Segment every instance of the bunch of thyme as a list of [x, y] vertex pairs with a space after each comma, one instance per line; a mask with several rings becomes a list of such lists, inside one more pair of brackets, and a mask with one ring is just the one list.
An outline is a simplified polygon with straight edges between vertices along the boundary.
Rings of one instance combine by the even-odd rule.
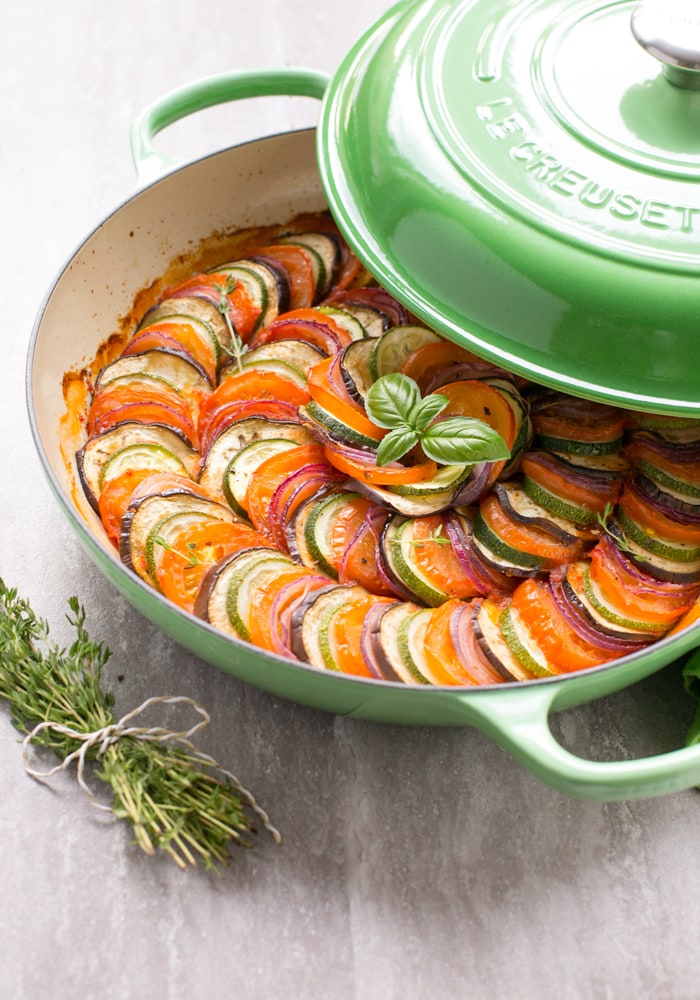
[[[113, 712], [114, 697], [101, 688], [101, 672], [111, 653], [103, 644], [90, 639], [85, 626], [85, 613], [75, 597], [70, 600], [68, 620], [75, 629], [75, 639], [67, 650], [50, 640], [48, 625], [36, 616], [30, 605], [0, 579], [0, 696], [10, 702], [12, 723], [25, 737], [25, 754], [29, 742], [52, 751], [62, 763], [40, 776], [24, 759], [29, 773], [43, 778], [77, 760], [79, 783], [98, 806], [83, 776], [86, 761], [96, 761], [94, 775], [111, 787], [113, 798], [109, 810], [132, 825], [136, 843], [149, 855], [163, 850], [182, 870], [200, 863], [214, 869], [230, 859], [229, 846], [252, 846], [259, 820], [278, 841], [279, 835], [262, 809], [234, 777], [211, 758], [197, 751], [188, 738], [209, 721], [206, 712], [188, 698], [154, 698], [118, 721]], [[143, 708], [158, 702], [187, 702], [204, 719], [185, 733], [175, 733], [159, 728], [142, 728], [130, 724]]]

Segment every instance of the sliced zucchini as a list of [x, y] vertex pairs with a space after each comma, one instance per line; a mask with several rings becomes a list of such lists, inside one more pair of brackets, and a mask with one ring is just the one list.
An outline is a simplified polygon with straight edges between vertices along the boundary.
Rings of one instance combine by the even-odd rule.
[[395, 485], [387, 488], [392, 493], [403, 497], [428, 498], [450, 491], [455, 494], [460, 486], [467, 480], [473, 467], [465, 465], [448, 465], [440, 468], [433, 478], [420, 483]]
[[610, 455], [618, 452], [623, 442], [622, 436], [611, 440], [603, 441], [585, 441], [556, 437], [539, 433], [536, 431], [533, 438], [533, 448], [562, 454], [589, 457]]
[[[300, 446], [296, 440], [289, 438], [270, 438], [255, 441], [238, 451], [229, 458], [229, 451], [224, 447], [216, 451], [207, 467], [206, 481], [201, 483], [212, 495], [216, 495], [216, 485], [219, 481], [219, 473], [221, 473], [220, 487], [222, 495], [234, 511], [242, 516], [247, 517], [247, 512], [244, 503], [249, 483], [259, 466], [267, 459], [278, 453]], [[211, 480], [212, 486], [207, 486]]]
[[226, 321], [215, 304], [204, 297], [196, 296], [182, 296], [163, 299], [146, 313], [138, 325], [136, 332], [140, 332], [148, 326], [169, 320], [185, 322], [195, 320], [205, 328], [209, 339], [213, 336], [217, 344], [230, 344], [230, 335]]
[[151, 470], [155, 472], [169, 472], [186, 477], [191, 475], [191, 469], [187, 469], [179, 457], [172, 451], [159, 444], [140, 442], [123, 446], [108, 457], [100, 470], [98, 483], [100, 494], [108, 482], [127, 471], [142, 470]]
[[[306, 342], [293, 339], [283, 339], [263, 344], [244, 354], [242, 361], [244, 366], [255, 367], [258, 362], [275, 360], [287, 364], [300, 371], [306, 376], [310, 368], [326, 357], [318, 348]], [[224, 370], [228, 369], [228, 364], [224, 366]]]
[[145, 550], [146, 564], [150, 578], [155, 581], [158, 587], [158, 571], [164, 554], [172, 545], [180, 531], [191, 526], [207, 522], [217, 521], [222, 519], [202, 510], [189, 508], [164, 515], [150, 530], [146, 539]]
[[[328, 641], [328, 625], [331, 615], [356, 595], [366, 593], [358, 586], [349, 586], [336, 584], [321, 588], [309, 594], [293, 612], [291, 621], [292, 641], [292, 650], [299, 659], [322, 669], [328, 669], [328, 662], [332, 661], [332, 654]], [[325, 627], [325, 639], [320, 638]]]
[[266, 549], [254, 557], [239, 563], [230, 577], [226, 594], [226, 613], [234, 632], [239, 638], [249, 641], [251, 616], [254, 612], [256, 589], [279, 574], [280, 570], [291, 565], [292, 561], [288, 556], [272, 549]]
[[694, 500], [700, 500], [700, 485], [682, 478], [681, 474], [683, 467], [681, 463], [678, 464], [678, 475], [670, 475], [667, 470], [662, 469], [646, 459], [639, 459], [635, 467], [645, 476], [678, 500], [688, 501], [691, 497]]
[[227, 608], [229, 586], [234, 575], [248, 565], [269, 554], [271, 549], [263, 547], [251, 547], [230, 554], [208, 569], [200, 585], [196, 598], [193, 613], [204, 620], [209, 622], [220, 631], [228, 635], [240, 638], [229, 617]]
[[431, 613], [429, 609], [417, 609], [416, 605], [410, 602], [397, 602], [389, 607], [380, 619], [378, 633], [375, 642], [381, 644], [381, 650], [396, 675], [405, 683], [411, 685], [427, 685], [438, 682], [427, 665], [424, 654], [425, 632]]
[[150, 571], [147, 552], [150, 535], [155, 526], [174, 514], [186, 512], [227, 521], [235, 521], [234, 515], [229, 508], [197, 493], [183, 488], [146, 496], [131, 504], [122, 519], [120, 538], [120, 554], [122, 561], [151, 585], [157, 588], [157, 582]]
[[222, 273], [233, 280], [240, 281], [243, 288], [258, 310], [258, 317], [253, 328], [253, 332], [268, 324], [279, 314], [279, 286], [276, 276], [269, 267], [259, 261], [251, 260], [241, 260], [233, 262], [226, 262], [212, 269], [213, 272]]
[[504, 572], [511, 570], [522, 570], [543, 571], [546, 566], [546, 560], [541, 557], [522, 551], [507, 543], [488, 525], [479, 510], [475, 518], [473, 526], [473, 539], [480, 553]]
[[617, 508], [616, 513], [616, 519], [619, 526], [627, 540], [649, 553], [665, 560], [691, 564], [700, 563], [700, 546], [671, 540], [652, 535], [646, 531], [630, 517], [622, 508]]
[[319, 306], [317, 308], [319, 313], [328, 317], [345, 330], [352, 338], [353, 342], [361, 340], [366, 338], [366, 332], [364, 327], [357, 316], [345, 309], [329, 306]]
[[509, 650], [527, 674], [531, 676], [540, 678], [552, 676], [556, 673], [551, 667], [543, 653], [535, 642], [525, 624], [516, 610], [509, 604], [501, 611], [498, 621], [501, 634]]
[[[308, 385], [308, 380], [304, 372], [285, 361], [272, 358], [261, 358], [249, 360], [244, 353], [241, 365], [243, 371], [252, 370], [263, 372], [272, 372], [290, 381], [300, 388], [305, 390]], [[231, 366], [234, 374], [239, 369], [235, 361]], [[228, 372], [224, 367], [221, 374], [224, 378]]]
[[434, 513], [438, 513], [451, 507], [455, 497], [455, 488], [423, 496], [403, 495], [388, 487], [369, 486], [363, 483], [362, 491], [374, 500], [381, 506], [409, 517], [415, 517]]
[[494, 491], [498, 497], [503, 508], [514, 520], [541, 528], [567, 544], [582, 538], [587, 539], [591, 534], [582, 529], [573, 521], [556, 514], [534, 500], [518, 482], [510, 481], [495, 484]]
[[302, 522], [304, 535], [305, 550], [313, 565], [318, 567], [332, 578], [337, 579], [338, 569], [334, 562], [332, 539], [335, 520], [341, 514], [348, 503], [357, 499], [358, 494], [354, 492], [332, 492], [324, 497], [318, 499], [311, 505]]
[[[253, 441], [275, 437], [289, 438], [300, 444], [313, 444], [316, 440], [312, 433], [301, 424], [295, 421], [277, 420], [260, 417], [249, 417], [232, 423], [214, 438], [206, 454], [200, 464], [200, 479], [210, 462], [210, 455], [215, 455], [220, 450], [227, 451], [229, 459], [238, 451]], [[216, 444], [216, 452], [212, 451]]]
[[175, 456], [185, 469], [187, 475], [192, 476], [198, 455], [185, 440], [175, 430], [159, 424], [143, 424], [135, 422], [124, 422], [98, 435], [92, 436], [76, 454], [76, 463], [79, 479], [87, 500], [96, 512], [98, 508], [98, 500], [101, 489], [101, 480], [103, 467], [113, 455], [125, 448], [135, 445], [153, 446]]
[[526, 669], [512, 651], [504, 637], [500, 624], [503, 608], [492, 599], [487, 598], [480, 602], [474, 602], [474, 609], [472, 617], [472, 624], [475, 636], [481, 650], [495, 670], [507, 681], [521, 681], [532, 680], [534, 675]]
[[441, 606], [448, 598], [448, 594], [433, 584], [425, 575], [415, 559], [415, 518], [392, 517], [387, 524], [382, 535], [382, 549], [387, 568], [391, 576], [396, 577], [404, 589], [420, 603], [432, 607]]
[[340, 443], [348, 444], [356, 448], [362, 448], [375, 450], [379, 444], [379, 439], [373, 438], [353, 428], [318, 404], [314, 399], [299, 408], [300, 419], [307, 421], [312, 427], [317, 425], [322, 434], [326, 434]]
[[522, 490], [533, 502], [557, 517], [574, 524], [580, 528], [589, 528], [596, 525], [598, 521], [597, 513], [573, 504], [569, 501], [565, 501], [556, 495], [550, 492], [527, 476], [523, 476]]
[[566, 583], [592, 622], [604, 630], [614, 629], [616, 635], [635, 637], [640, 636], [650, 639], [650, 635], [660, 635], [668, 629], [666, 625], [631, 618], [612, 605], [602, 594], [596, 583], [591, 576], [588, 563], [583, 562], [567, 567]]
[[[610, 518], [606, 523], [606, 530], [615, 544], [641, 569], [652, 577], [660, 580], [681, 583], [693, 583], [700, 580], [700, 559], [689, 561], [677, 558], [676, 551], [672, 557], [653, 552], [638, 543], [625, 529], [624, 524], [615, 518]], [[626, 519], [629, 525], [634, 523]]]
[[423, 327], [411, 325], [395, 326], [383, 333], [375, 343], [369, 358], [369, 367], [373, 380], [389, 373], [398, 371], [408, 356], [420, 347], [430, 343], [438, 343], [442, 340], [438, 335]]
[[381, 336], [391, 325], [391, 319], [380, 310], [370, 305], [347, 301], [343, 301], [342, 308], [359, 322], [364, 331], [364, 336], [375, 339]]

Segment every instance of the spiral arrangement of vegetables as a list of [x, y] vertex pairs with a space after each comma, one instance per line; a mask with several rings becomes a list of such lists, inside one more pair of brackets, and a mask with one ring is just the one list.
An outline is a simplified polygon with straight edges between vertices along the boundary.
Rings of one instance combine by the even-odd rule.
[[84, 492], [126, 565], [182, 608], [256, 647], [323, 668], [392, 682], [467, 685], [520, 681], [588, 668], [639, 650], [691, 619], [700, 590], [700, 422], [627, 412], [526, 383], [422, 327], [387, 292], [374, 285], [331, 225], [312, 231], [292, 232], [168, 289], [134, 330], [120, 355], [96, 373], [86, 422], [87, 438], [76, 459]]

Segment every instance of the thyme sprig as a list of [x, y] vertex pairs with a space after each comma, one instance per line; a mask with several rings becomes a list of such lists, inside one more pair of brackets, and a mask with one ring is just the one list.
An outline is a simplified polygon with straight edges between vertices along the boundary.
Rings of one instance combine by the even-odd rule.
[[[120, 720], [115, 717], [113, 695], [102, 688], [101, 675], [111, 653], [103, 643], [91, 641], [85, 626], [85, 611], [75, 598], [70, 598], [68, 619], [75, 631], [74, 641], [66, 650], [51, 640], [47, 623], [36, 616], [30, 605], [0, 579], [0, 697], [9, 702], [13, 724], [25, 737], [25, 741], [52, 751], [62, 763], [41, 776], [24, 761], [30, 774], [43, 777], [78, 759], [78, 779], [95, 803], [100, 805], [83, 780], [85, 761], [95, 761], [94, 776], [112, 789], [111, 810], [115, 816], [131, 823], [137, 845], [151, 856], [162, 850], [182, 869], [199, 864], [215, 869], [230, 859], [229, 846], [252, 846], [260, 821], [278, 841], [279, 835], [263, 810], [229, 772], [194, 747], [188, 737], [208, 722], [207, 713], [188, 698], [153, 698]], [[152, 702], [186, 702], [194, 707], [205, 720], [182, 734], [159, 728], [148, 729], [127, 724]]]
[[236, 289], [238, 282], [232, 275], [227, 275], [226, 280], [223, 286], [215, 282], [214, 287], [220, 296], [217, 305], [218, 310], [226, 322], [230, 339], [230, 346], [221, 344], [223, 350], [235, 360], [239, 374], [243, 369], [242, 359], [247, 350], [247, 348], [236, 331], [230, 316], [230, 302], [229, 297]]

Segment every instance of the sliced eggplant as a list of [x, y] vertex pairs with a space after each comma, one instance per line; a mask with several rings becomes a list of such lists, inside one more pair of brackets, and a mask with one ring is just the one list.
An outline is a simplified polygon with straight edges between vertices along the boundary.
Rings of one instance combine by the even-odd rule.
[[141, 332], [150, 325], [167, 321], [180, 322], [194, 322], [198, 329], [202, 330], [211, 341], [212, 337], [219, 351], [221, 344], [230, 345], [230, 334], [226, 321], [215, 304], [202, 297], [196, 296], [182, 296], [163, 299], [146, 313], [138, 325], [136, 332]]
[[210, 462], [210, 455], [213, 462], [216, 456], [224, 452], [229, 458], [253, 441], [275, 437], [288, 438], [302, 444], [312, 444], [316, 441], [311, 432], [295, 421], [279, 420], [262, 417], [248, 417], [232, 422], [215, 437], [206, 453], [202, 458], [199, 468], [199, 477], [201, 478]]
[[520, 523], [541, 528], [566, 544], [571, 544], [580, 539], [590, 539], [590, 533], [579, 527], [575, 522], [551, 512], [539, 504], [524, 490], [519, 482], [511, 481], [495, 484], [494, 490], [504, 510], [514, 520]]
[[321, 625], [331, 611], [346, 602], [350, 593], [358, 593], [361, 589], [328, 582], [329, 586], [312, 591], [300, 602], [292, 613], [290, 625], [291, 634], [290, 643], [292, 652], [298, 659], [312, 664], [322, 669], [326, 667], [321, 649], [319, 636]]
[[153, 376], [163, 379], [165, 383], [172, 386], [188, 399], [205, 396], [210, 390], [210, 383], [205, 371], [185, 355], [164, 349], [152, 349], [137, 354], [123, 355], [101, 369], [95, 380], [94, 390], [96, 394], [108, 384], [125, 376]]
[[503, 607], [489, 597], [482, 601], [474, 602], [471, 621], [475, 637], [483, 654], [494, 669], [507, 681], [524, 681], [533, 679], [533, 674], [526, 669], [512, 651], [505, 639], [499, 623], [503, 612]]
[[276, 242], [302, 246], [313, 252], [320, 263], [316, 280], [316, 300], [320, 299], [328, 293], [335, 282], [341, 259], [340, 248], [338, 242], [331, 234], [319, 232], [302, 232], [300, 233], [291, 233], [279, 238]]
[[[112, 458], [125, 449], [137, 446], [160, 450], [147, 453], [154, 459], [154, 466], [140, 464], [135, 467], [161, 468], [157, 464], [161, 457], [167, 467], [171, 462], [170, 455], [174, 456], [175, 464], [179, 463], [184, 469], [186, 475], [192, 476], [198, 455], [180, 434], [165, 425], [125, 422], [89, 439], [76, 455], [76, 465], [80, 482], [87, 500], [97, 513], [98, 501], [102, 486], [104, 467]], [[144, 453], [135, 451], [129, 454], [142, 464]], [[123, 463], [121, 471], [126, 471]], [[117, 466], [112, 466], [113, 473]]]

